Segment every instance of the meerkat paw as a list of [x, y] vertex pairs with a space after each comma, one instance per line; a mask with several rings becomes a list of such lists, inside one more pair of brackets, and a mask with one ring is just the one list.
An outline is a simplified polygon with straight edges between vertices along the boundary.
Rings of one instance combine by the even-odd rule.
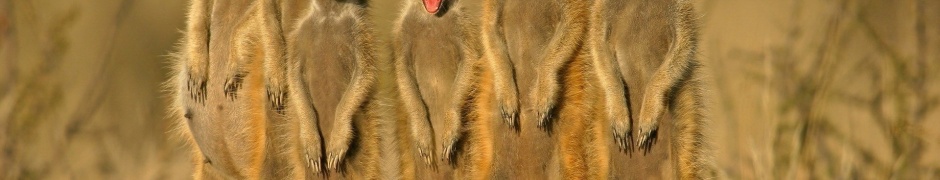
[[451, 132], [448, 132], [446, 136], [445, 136], [443, 140], [442, 155], [442, 160], [451, 164], [455, 164], [454, 163], [456, 159], [457, 143], [461, 137], [461, 133], [457, 130], [451, 130]]
[[560, 93], [559, 85], [556, 80], [553, 80], [553, 78], [542, 78], [547, 76], [540, 76], [534, 89], [532, 98], [535, 103], [535, 108], [538, 125], [539, 129], [547, 130], [548, 126], [550, 125], [555, 107], [556, 107], [557, 99]]
[[286, 101], [287, 93], [284, 89], [280, 88], [277, 88], [269, 87], [266, 92], [270, 104], [274, 111], [279, 114], [283, 114], [285, 113]]
[[[333, 146], [332, 145], [329, 151], [328, 149], [327, 164], [328, 168], [332, 170], [336, 170], [339, 166], [345, 160], [345, 156], [348, 149], [348, 145], [346, 144], [339, 143], [334, 141]], [[337, 144], [343, 144], [341, 145], [335, 145]]]
[[631, 127], [628, 119], [627, 122], [615, 122], [612, 129], [614, 131], [613, 135], [616, 142], [621, 151], [626, 152], [630, 152], [634, 148], [633, 143], [633, 136], [631, 133]]
[[496, 97], [502, 119], [511, 127], [516, 127], [518, 122], [519, 113], [519, 109], [518, 94], [515, 89], [516, 89], [514, 83], [501, 83], [502, 85], [497, 85], [496, 92]]
[[455, 110], [447, 113], [447, 122], [451, 122], [451, 127], [445, 133], [442, 144], [442, 151], [441, 156], [443, 161], [454, 165], [455, 160], [457, 144], [462, 136], [461, 128], [462, 124], [460, 120], [460, 115]]
[[[426, 123], [414, 123], [412, 130], [412, 137], [415, 141], [415, 148], [418, 152], [418, 154], [422, 159], [426, 165], [430, 166], [434, 165], [433, 160], [434, 160], [433, 153], [433, 135], [431, 134], [430, 125]], [[423, 118], [415, 118], [411, 121], [416, 121], [427, 122], [427, 120]]]
[[633, 149], [632, 142], [631, 126], [632, 120], [627, 110], [627, 105], [625, 100], [620, 102], [609, 102], [610, 106], [607, 114], [608, 118], [612, 124], [614, 139], [618, 145], [621, 151], [628, 152]]
[[302, 141], [301, 143], [304, 160], [307, 165], [308, 169], [312, 170], [313, 173], [318, 174], [325, 172], [326, 170], [322, 163], [323, 161], [322, 142], [320, 137], [314, 132], [301, 132], [300, 137]]
[[238, 98], [238, 91], [242, 89], [243, 85], [244, 78], [246, 74], [242, 72], [236, 72], [235, 74], [225, 80], [224, 89], [225, 96], [231, 100]]
[[[287, 90], [286, 83], [267, 83], [266, 86], [266, 91], [267, 97], [271, 107], [276, 113], [284, 115], [287, 102], [288, 91]], [[275, 80], [268, 80], [271, 81], [277, 81]]]
[[198, 103], [205, 103], [207, 96], [206, 84], [207, 86], [207, 78], [203, 74], [199, 73], [192, 73], [188, 75], [186, 88], [189, 93], [189, 97], [194, 101]]
[[327, 152], [328, 153], [327, 158], [327, 167], [332, 170], [336, 170], [343, 162], [345, 158], [347, 151], [350, 146], [350, 144], [352, 133], [341, 133], [339, 134], [335, 133], [331, 141], [330, 140], [329, 148]]
[[640, 112], [639, 121], [637, 125], [638, 136], [637, 147], [648, 147], [652, 145], [654, 137], [652, 137], [657, 129], [658, 131], [659, 119], [664, 115], [665, 111], [664, 97], [657, 95], [651, 96], [645, 96]]
[[419, 155], [427, 166], [434, 166], [433, 147], [429, 141], [425, 140], [422, 140], [418, 141], [416, 149], [417, 149]]

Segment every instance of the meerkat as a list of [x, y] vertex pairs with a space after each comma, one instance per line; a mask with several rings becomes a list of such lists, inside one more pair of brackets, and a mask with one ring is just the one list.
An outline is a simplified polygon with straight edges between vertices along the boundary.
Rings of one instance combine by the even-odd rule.
[[[492, 173], [492, 135], [488, 132], [490, 120], [485, 118], [490, 111], [485, 106], [492, 102], [481, 96], [489, 96], [481, 85], [485, 79], [479, 75], [486, 69], [480, 61], [479, 44], [476, 27], [459, 0], [405, 0], [403, 6], [403, 10], [395, 25], [393, 45], [394, 61], [399, 94], [407, 114], [411, 129], [411, 134], [420, 152], [433, 151], [433, 142], [442, 142], [441, 158], [446, 162], [455, 164], [457, 177], [489, 177]], [[454, 170], [444, 167], [438, 172], [437, 178], [446, 178]], [[464, 153], [466, 158], [452, 159], [458, 151]], [[427, 164], [432, 162], [431, 156], [421, 153]], [[434, 136], [431, 127], [441, 133]], [[463, 142], [463, 148], [458, 149], [458, 142]]]
[[289, 128], [290, 123], [285, 123], [284, 107], [286, 86], [286, 80], [284, 76], [284, 44], [281, 24], [279, 5], [274, 1], [218, 1], [196, 0], [190, 4], [186, 30], [179, 50], [173, 59], [173, 76], [167, 83], [173, 98], [171, 115], [179, 120], [177, 129], [194, 149], [194, 178], [239, 178], [243, 179], [303, 177], [307, 176], [297, 150], [299, 145], [284, 140], [282, 136], [292, 134], [296, 129]]
[[[693, 6], [689, 0], [655, 1], [628, 1], [596, 0], [592, 11], [590, 44], [597, 78], [609, 101], [609, 96], [623, 92], [629, 96], [630, 112], [640, 112], [632, 115], [632, 119], [640, 119], [634, 123], [636, 131], [636, 142], [616, 133], [614, 140], [620, 148], [640, 147], [643, 154], [630, 155], [621, 153], [614, 153], [611, 164], [615, 177], [640, 177], [657, 178], [675, 176], [682, 179], [705, 179], [715, 177], [710, 168], [710, 160], [703, 131], [706, 121], [700, 63], [696, 57], [697, 29], [695, 22]], [[613, 129], [618, 132], [618, 126], [615, 121]], [[664, 127], [659, 129], [659, 123], [663, 123]], [[660, 138], [665, 142], [656, 143]]]
[[556, 25], [556, 32], [550, 37], [538, 64], [536, 68], [536, 81], [530, 95], [536, 118], [537, 126], [557, 135], [555, 141], [557, 148], [556, 152], [559, 168], [559, 177], [569, 179], [604, 179], [609, 177], [609, 154], [605, 139], [610, 133], [608, 120], [600, 117], [610, 118], [610, 115], [599, 116], [605, 104], [609, 105], [605, 99], [610, 98], [602, 96], [608, 94], [593, 86], [594, 82], [591, 76], [597, 68], [591, 68], [593, 64], [588, 43], [591, 8], [594, 1], [572, 0], [559, 1], [560, 18]]
[[[312, 166], [323, 169], [318, 162], [316, 156], [317, 148], [326, 149], [326, 169], [332, 170], [350, 178], [362, 178], [371, 179], [381, 177], [379, 150], [378, 119], [378, 106], [375, 102], [377, 67], [378, 60], [374, 53], [374, 39], [368, 14], [367, 1], [315, 0], [310, 3], [305, 15], [298, 20], [287, 38], [289, 85], [291, 89], [288, 96], [294, 113], [302, 120], [300, 129], [308, 129], [298, 134], [302, 142], [309, 142], [322, 135], [326, 141], [325, 147], [309, 146], [305, 155]], [[309, 127], [322, 127], [318, 132]]]
[[[481, 37], [484, 47], [484, 57], [494, 71], [508, 72], [509, 76], [493, 75], [496, 81], [503, 80], [525, 88], [518, 89], [518, 94], [528, 97], [520, 99], [520, 128], [518, 133], [505, 133], [513, 130], [496, 128], [496, 149], [497, 173], [499, 177], [559, 178], [579, 179], [607, 177], [607, 146], [592, 146], [601, 142], [599, 137], [609, 135], [609, 125], [602, 125], [597, 114], [600, 110], [594, 101], [601, 101], [598, 90], [592, 86], [591, 75], [593, 71], [587, 47], [588, 23], [592, 1], [554, 0], [534, 4], [524, 1], [487, 0], [482, 2]], [[494, 88], [495, 93], [516, 93], [508, 90], [504, 91]], [[511, 70], [499, 69], [500, 64], [509, 66]]]

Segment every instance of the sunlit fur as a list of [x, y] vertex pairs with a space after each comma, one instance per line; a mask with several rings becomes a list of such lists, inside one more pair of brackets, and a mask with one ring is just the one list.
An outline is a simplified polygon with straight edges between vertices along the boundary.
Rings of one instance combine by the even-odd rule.
[[[485, 57], [491, 67], [499, 67], [502, 61], [509, 61], [511, 76], [505, 80], [517, 84], [521, 110], [518, 129], [495, 127], [496, 139], [496, 177], [505, 178], [519, 177], [540, 179], [551, 178], [577, 179], [606, 177], [606, 149], [592, 144], [606, 144], [597, 140], [598, 133], [607, 132], [608, 125], [600, 125], [593, 105], [598, 99], [598, 89], [593, 87], [590, 77], [593, 71], [586, 43], [591, 1], [555, 0], [534, 3], [518, 0], [485, 0], [483, 4], [481, 26]], [[496, 93], [516, 93], [495, 88]], [[495, 72], [497, 81], [502, 78]]]
[[[368, 17], [368, 2], [364, 0], [315, 0], [309, 4], [307, 13], [295, 22], [295, 27], [287, 37], [289, 68], [291, 87], [298, 87], [290, 92], [294, 110], [302, 119], [315, 120], [313, 124], [306, 121], [300, 126], [319, 127], [319, 131], [300, 132], [300, 138], [304, 139], [322, 136], [326, 146], [321, 148], [326, 149], [323, 164], [316, 164], [316, 158], [310, 158], [315, 166], [331, 170], [330, 176], [339, 175], [343, 177], [357, 179], [372, 179], [381, 177], [380, 136], [379, 123], [383, 113], [376, 98], [377, 88], [377, 60], [375, 53], [371, 22]], [[316, 153], [316, 149], [309, 152]]]
[[[411, 154], [420, 155], [420, 159], [426, 162], [434, 162], [433, 156], [421, 155], [425, 147], [434, 152], [442, 152], [439, 156], [447, 163], [455, 166], [439, 165], [437, 171], [424, 169], [417, 172], [425, 174], [416, 176], [434, 179], [467, 178], [483, 178], [492, 177], [493, 166], [492, 131], [493, 112], [491, 108], [493, 102], [490, 91], [492, 87], [490, 72], [480, 59], [478, 29], [462, 5], [461, 1], [453, 0], [445, 1], [441, 10], [434, 14], [428, 14], [420, 0], [405, 0], [402, 14], [396, 22], [392, 43], [399, 94], [406, 114], [405, 120], [409, 121], [411, 127], [398, 132], [409, 132], [398, 136], [414, 137], [418, 152]], [[435, 151], [434, 142], [438, 142], [441, 149]], [[405, 177], [415, 177], [410, 174]]]
[[609, 92], [622, 82], [625, 92], [629, 98], [629, 106], [633, 122], [634, 137], [632, 142], [615, 142], [635, 146], [633, 153], [613, 153], [611, 161], [613, 177], [663, 178], [668, 177], [684, 179], [707, 179], [714, 178], [714, 174], [705, 131], [708, 121], [702, 70], [697, 54], [697, 27], [693, 5], [687, 0], [655, 1], [630, 1], [596, 0], [591, 23], [591, 47], [596, 66], [617, 65], [612, 67], [595, 67], [595, 69], [606, 69], [615, 73], [597, 73], [597, 79], [608, 83], [599, 83]]
[[171, 116], [177, 123], [175, 130], [193, 149], [195, 169], [193, 178], [200, 179], [239, 178], [244, 179], [304, 177], [303, 163], [298, 156], [296, 143], [284, 139], [298, 131], [290, 125], [280, 108], [285, 99], [270, 95], [283, 94], [285, 82], [284, 67], [271, 65], [283, 65], [285, 52], [284, 33], [281, 28], [282, 19], [280, 6], [274, 1], [223, 1], [193, 0], [190, 5], [186, 27], [178, 50], [172, 58], [172, 74], [166, 85], [171, 95]]

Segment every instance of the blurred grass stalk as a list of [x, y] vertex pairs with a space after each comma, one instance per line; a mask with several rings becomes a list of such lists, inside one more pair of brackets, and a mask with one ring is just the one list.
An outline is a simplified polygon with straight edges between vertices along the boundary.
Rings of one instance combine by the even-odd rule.
[[[781, 98], [767, 116], [777, 118], [775, 135], [771, 150], [773, 156], [770, 171], [774, 178], [789, 179], [880, 179], [884, 178], [905, 179], [938, 178], [940, 168], [925, 166], [918, 162], [924, 154], [925, 126], [924, 121], [928, 113], [936, 110], [940, 97], [929, 94], [925, 85], [930, 72], [938, 72], [927, 63], [927, 38], [924, 0], [917, 0], [915, 34], [917, 51], [913, 58], [908, 58], [891, 46], [875, 29], [870, 20], [872, 8], [886, 8], [864, 0], [839, 0], [833, 7], [822, 34], [822, 42], [814, 52], [802, 53], [797, 48], [807, 46], [800, 39], [812, 39], [807, 31], [812, 28], [802, 26], [799, 22], [803, 1], [797, 1], [789, 27], [785, 26], [788, 37], [785, 43], [772, 46], [764, 52], [743, 52], [750, 54], [764, 54], [745, 57], [755, 61], [765, 62], [762, 72], [749, 72], [749, 76], [765, 85], [765, 95]], [[851, 126], [848, 132], [840, 132], [839, 124], [854, 124], [844, 117], [832, 116], [830, 109], [836, 106], [849, 106], [869, 115], [883, 133], [889, 145], [890, 159], [879, 159], [873, 148], [853, 139]], [[850, 87], [846, 81], [850, 81], [837, 73], [847, 71], [855, 75], [869, 77], [873, 85], [873, 96], [856, 95], [844, 90], [860, 87]], [[850, 42], [871, 43], [881, 56], [855, 59], [845, 56], [859, 50], [848, 47]], [[755, 177], [768, 176], [759, 172], [766, 170], [754, 169]], [[851, 163], [851, 159], [859, 159], [860, 163]], [[863, 41], [851, 41], [861, 37]]]
[[[72, 44], [66, 36], [80, 14], [79, 8], [71, 7], [63, 14], [56, 14], [48, 24], [39, 23], [38, 9], [35, 1], [26, 0], [0, 1], [0, 6], [4, 11], [0, 18], [0, 50], [6, 72], [0, 79], [0, 120], [0, 124], [7, 125], [0, 129], [0, 146], [4, 154], [0, 157], [1, 179], [42, 179], [52, 169], [63, 165], [55, 165], [68, 153], [66, 148], [74, 135], [82, 130], [83, 125], [100, 109], [104, 100], [113, 62], [114, 39], [130, 6], [130, 1], [122, 1], [120, 8], [114, 18], [113, 27], [104, 28], [111, 35], [99, 42], [105, 43], [101, 57], [96, 63], [92, 84], [84, 85], [78, 97], [82, 97], [77, 102], [82, 103], [74, 109], [65, 110], [63, 82], [56, 77], [61, 76], [64, 56]], [[36, 137], [48, 136], [56, 133], [49, 129], [55, 126], [47, 124], [65, 124], [65, 133], [55, 142], [38, 142]], [[52, 151], [50, 157], [41, 158], [50, 161], [38, 162], [31, 158], [41, 154], [33, 151], [50, 145], [54, 148], [41, 150]], [[21, 43], [25, 40], [38, 40], [33, 47]], [[38, 51], [18, 49], [36, 47]], [[42, 54], [20, 54], [24, 53], [37, 52]]]

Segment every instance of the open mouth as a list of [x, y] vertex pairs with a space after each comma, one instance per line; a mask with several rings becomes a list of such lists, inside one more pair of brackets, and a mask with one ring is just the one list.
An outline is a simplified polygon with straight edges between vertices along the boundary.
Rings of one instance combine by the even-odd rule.
[[437, 13], [440, 9], [443, 0], [423, 0], [425, 8], [427, 12], [433, 14]]

